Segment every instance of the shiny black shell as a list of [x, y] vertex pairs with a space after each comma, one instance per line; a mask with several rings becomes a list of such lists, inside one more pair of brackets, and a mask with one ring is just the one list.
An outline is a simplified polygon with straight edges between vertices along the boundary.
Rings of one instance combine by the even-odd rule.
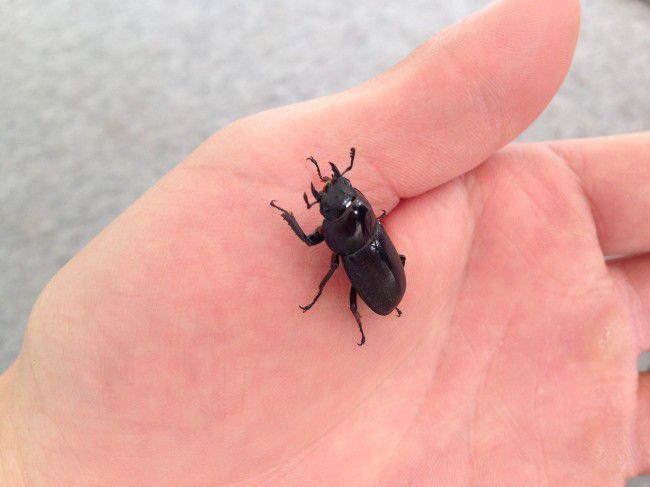
[[324, 220], [322, 230], [327, 245], [342, 258], [343, 265], [352, 285], [363, 300], [375, 313], [386, 315], [392, 312], [399, 304], [405, 292], [406, 286], [406, 279], [403, 265], [399, 255], [380, 221], [376, 217], [371, 205], [361, 192], [353, 188], [354, 197], [339, 217], [333, 220]]
[[342, 256], [343, 265], [352, 285], [363, 300], [375, 313], [386, 315], [392, 312], [399, 304], [406, 290], [406, 279], [404, 267], [398, 253], [381, 223], [377, 221], [374, 233], [364, 247], [351, 254]]

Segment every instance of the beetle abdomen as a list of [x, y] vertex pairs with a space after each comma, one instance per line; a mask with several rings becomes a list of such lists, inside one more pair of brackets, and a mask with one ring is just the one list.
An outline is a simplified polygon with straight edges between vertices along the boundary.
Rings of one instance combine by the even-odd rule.
[[398, 253], [380, 222], [377, 222], [376, 229], [366, 245], [353, 254], [342, 255], [343, 265], [352, 285], [363, 300], [375, 313], [386, 315], [393, 311], [399, 304], [404, 294], [406, 287], [406, 279], [404, 269]]

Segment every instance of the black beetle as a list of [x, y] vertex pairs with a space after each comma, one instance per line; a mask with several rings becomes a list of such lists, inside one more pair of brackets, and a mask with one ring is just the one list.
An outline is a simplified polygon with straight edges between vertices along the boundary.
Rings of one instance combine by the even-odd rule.
[[341, 173], [335, 164], [330, 162], [333, 177], [323, 177], [317, 162], [313, 157], [306, 158], [316, 166], [318, 176], [325, 185], [320, 193], [311, 183], [311, 191], [316, 200], [310, 203], [305, 192], [303, 196], [308, 209], [320, 202], [320, 212], [324, 218], [323, 224], [312, 233], [308, 235], [303, 231], [292, 213], [276, 205], [275, 200], [270, 205], [282, 212], [282, 216], [299, 238], [309, 246], [319, 244], [324, 240], [333, 252], [330, 269], [320, 283], [318, 292], [311, 303], [300, 307], [304, 313], [313, 306], [320, 296], [326, 284], [338, 267], [340, 257], [352, 286], [350, 292], [350, 307], [361, 332], [361, 346], [366, 342], [357, 307], [357, 293], [375, 313], [386, 315], [396, 310], [398, 317], [402, 314], [397, 306], [405, 293], [406, 283], [404, 268], [406, 257], [398, 253], [380, 221], [386, 215], [385, 211], [377, 218], [370, 204], [361, 192], [352, 186], [350, 182], [344, 175], [352, 169], [355, 156], [355, 148], [350, 149], [350, 165]]

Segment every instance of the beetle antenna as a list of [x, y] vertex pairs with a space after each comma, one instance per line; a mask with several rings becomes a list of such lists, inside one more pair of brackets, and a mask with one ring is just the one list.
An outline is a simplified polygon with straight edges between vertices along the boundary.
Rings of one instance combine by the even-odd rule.
[[310, 183], [311, 187], [311, 191], [317, 202], [319, 202], [321, 201], [322, 193], [318, 192], [314, 186], [313, 183]]
[[343, 171], [342, 176], [353, 168], [354, 158], [355, 158], [356, 150], [353, 146], [350, 150], [350, 165]]
[[318, 203], [318, 201], [310, 202], [309, 203], [308, 198], [306, 193], [307, 192], [303, 193], [303, 198], [306, 204], [308, 210], [309, 209]]
[[325, 182], [329, 180], [329, 178], [323, 177], [320, 170], [319, 166], [317, 162], [313, 157], [312, 155], [305, 160], [311, 161], [316, 167], [317, 172], [318, 176], [322, 182]]
[[339, 170], [335, 164], [331, 162], [329, 162], [330, 165], [332, 169], [333, 175], [333, 179], [335, 179], [342, 176]]

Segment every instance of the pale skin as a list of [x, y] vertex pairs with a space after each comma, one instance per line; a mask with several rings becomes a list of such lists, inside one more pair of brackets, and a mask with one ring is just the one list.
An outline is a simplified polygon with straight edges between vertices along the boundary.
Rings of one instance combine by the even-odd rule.
[[[569, 67], [578, 34], [579, 8], [576, 0], [504, 0], [438, 34], [393, 69], [347, 92], [255, 115], [220, 130], [153, 187], [79, 253], [49, 283], [34, 306], [20, 356], [0, 380], [2, 486], [399, 485], [616, 485], [650, 469], [650, 381], [636, 372], [637, 355], [650, 347], [650, 224], [650, 134], [530, 144], [508, 144], [538, 116], [556, 92]], [[297, 306], [309, 302], [329, 265], [328, 248], [304, 246], [268, 204], [271, 199], [292, 210], [308, 232], [318, 225], [319, 213], [305, 210], [301, 195], [316, 178], [307, 156], [344, 163], [350, 146], [358, 149], [351, 180], [379, 210], [390, 210], [383, 221], [399, 252], [407, 255], [408, 290], [400, 306], [405, 315], [378, 316], [359, 304], [368, 342], [358, 348], [358, 330], [347, 305], [349, 284], [340, 268], [315, 306], [304, 315]], [[631, 255], [606, 262], [604, 255]]]

